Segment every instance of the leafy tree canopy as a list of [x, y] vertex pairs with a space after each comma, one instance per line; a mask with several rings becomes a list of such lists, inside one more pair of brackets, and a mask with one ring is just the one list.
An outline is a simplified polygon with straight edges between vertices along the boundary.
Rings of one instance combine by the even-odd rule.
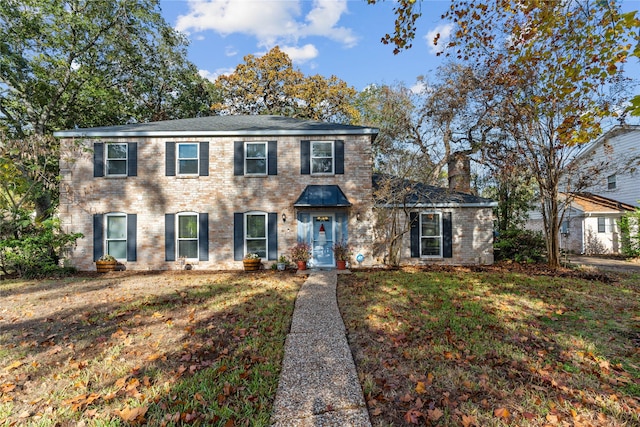
[[328, 78], [318, 75], [306, 77], [301, 71], [294, 68], [291, 59], [276, 46], [262, 57], [248, 55], [244, 57], [244, 63], [238, 65], [233, 74], [220, 76], [215, 83], [222, 100], [213, 104], [212, 109], [216, 114], [270, 114], [343, 123], [358, 122], [358, 110], [352, 106], [357, 91], [335, 76]]

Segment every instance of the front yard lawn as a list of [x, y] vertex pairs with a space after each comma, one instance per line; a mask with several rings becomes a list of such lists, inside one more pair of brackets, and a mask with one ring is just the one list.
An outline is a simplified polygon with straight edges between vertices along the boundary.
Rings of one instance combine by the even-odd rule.
[[613, 426], [639, 426], [640, 421], [640, 275], [617, 276], [614, 281], [585, 280], [568, 271], [557, 274], [530, 274], [497, 268], [478, 271], [462, 268], [435, 268], [427, 271], [411, 269], [359, 273], [340, 277], [338, 288], [339, 302], [373, 425], [378, 426]]
[[280, 371], [285, 337], [288, 332], [296, 294], [304, 279], [289, 273], [260, 272], [255, 274], [176, 272], [160, 274], [109, 273], [105, 276], [83, 277], [52, 281], [0, 281], [0, 425], [76, 426], [114, 426], [147, 423], [151, 425], [179, 425], [195, 423], [218, 426], [244, 425], [249, 421], [252, 426], [268, 425]]

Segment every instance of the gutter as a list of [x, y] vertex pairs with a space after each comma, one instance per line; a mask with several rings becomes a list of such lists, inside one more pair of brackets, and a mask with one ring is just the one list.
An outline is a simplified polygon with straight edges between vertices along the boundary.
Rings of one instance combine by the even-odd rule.
[[378, 134], [378, 131], [374, 129], [364, 129], [355, 131], [341, 130], [261, 130], [227, 131], [211, 131], [207, 130], [195, 131], [182, 131], [176, 130], [168, 131], [114, 131], [84, 130], [73, 130], [57, 131], [53, 133], [54, 137], [66, 138], [77, 137], [81, 138], [102, 137], [203, 137], [210, 136], [214, 137], [233, 136], [297, 136], [320, 135], [369, 135], [375, 138]]

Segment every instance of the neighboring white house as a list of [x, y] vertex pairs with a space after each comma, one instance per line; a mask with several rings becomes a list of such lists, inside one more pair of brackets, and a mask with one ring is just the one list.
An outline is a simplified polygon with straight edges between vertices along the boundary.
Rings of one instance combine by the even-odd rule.
[[[578, 189], [571, 180], [567, 193], [562, 193], [558, 196], [564, 200], [569, 195], [571, 202], [564, 213], [564, 218], [560, 228], [561, 235], [560, 248], [573, 253], [592, 254], [618, 254], [621, 247], [618, 221], [622, 215], [633, 210], [640, 205], [640, 126], [623, 125], [614, 127], [594, 141], [586, 145], [569, 166], [575, 171], [574, 175], [580, 176]], [[527, 228], [535, 230], [543, 230], [541, 213], [537, 210], [530, 212]]]

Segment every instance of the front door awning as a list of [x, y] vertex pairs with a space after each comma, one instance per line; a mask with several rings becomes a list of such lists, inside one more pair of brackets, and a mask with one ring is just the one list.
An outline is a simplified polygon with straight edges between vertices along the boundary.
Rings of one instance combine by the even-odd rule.
[[294, 207], [350, 207], [351, 204], [338, 185], [308, 185], [294, 204]]

